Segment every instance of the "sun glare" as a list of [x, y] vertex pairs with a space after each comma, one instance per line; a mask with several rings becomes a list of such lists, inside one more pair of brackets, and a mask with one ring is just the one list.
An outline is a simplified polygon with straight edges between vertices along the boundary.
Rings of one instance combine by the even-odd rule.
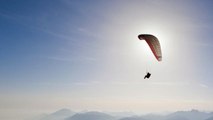
[[[140, 34], [151, 34], [157, 37], [160, 43], [162, 52], [163, 58], [162, 58], [164, 62], [164, 56], [168, 56], [169, 52], [170, 54], [171, 48], [169, 46], [169, 42], [171, 37], [170, 37], [172, 34], [169, 30], [164, 27], [157, 25], [153, 25], [153, 24], [151, 25], [145, 25], [147, 26], [142, 25], [140, 25], [144, 27], [143, 28], [138, 27], [137, 29], [136, 30], [135, 28], [135, 33], [134, 33], [136, 36]], [[150, 56], [153, 58], [152, 59], [154, 58], [153, 54], [152, 57], [151, 55], [152, 53], [149, 47], [145, 41], [142, 40], [140, 41], [141, 40], [137, 41], [137, 46], [136, 46], [139, 51], [144, 51], [144, 55], [145, 53], [149, 58], [150, 59], [151, 59]], [[139, 28], [140, 28], [139, 30], [138, 28]]]

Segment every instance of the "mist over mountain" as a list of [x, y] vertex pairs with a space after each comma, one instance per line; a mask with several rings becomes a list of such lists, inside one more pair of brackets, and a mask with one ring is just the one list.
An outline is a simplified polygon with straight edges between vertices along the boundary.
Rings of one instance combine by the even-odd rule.
[[166, 120], [190, 120], [186, 118], [187, 117], [181, 116], [172, 116], [165, 119]]
[[213, 112], [204, 112], [196, 110], [186, 111], [179, 111], [171, 113], [167, 115], [152, 114], [142, 115], [135, 115], [134, 113], [124, 112], [117, 112], [119, 113], [113, 112], [104, 112], [90, 111], [78, 112], [74, 112], [68, 109], [62, 109], [50, 114], [47, 114], [41, 116], [43, 117], [38, 117], [30, 120], [213, 120]]
[[114, 116], [118, 118], [121, 118], [133, 116], [136, 114], [132, 112], [103, 112], [112, 116]]
[[148, 115], [143, 115], [143, 118], [147, 120], [165, 120], [165, 116], [156, 114], [146, 114]]
[[119, 119], [120, 120], [147, 120], [142, 117], [137, 116], [133, 116], [131, 117], [127, 117]]

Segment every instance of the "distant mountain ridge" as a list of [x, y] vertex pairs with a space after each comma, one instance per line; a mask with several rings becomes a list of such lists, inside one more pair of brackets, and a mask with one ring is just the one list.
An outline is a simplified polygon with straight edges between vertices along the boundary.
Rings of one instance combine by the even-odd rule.
[[92, 111], [94, 112], [79, 113], [76, 114], [64, 120], [114, 120], [116, 119], [112, 116], [105, 113], [98, 112]]
[[38, 117], [30, 120], [213, 120], [213, 112], [209, 113], [210, 112], [202, 112], [197, 110], [185, 111], [179, 111], [171, 113], [167, 115], [161, 115], [151, 114], [136, 116], [138, 115], [128, 114], [131, 116], [126, 115], [117, 117], [116, 115], [123, 115], [121, 114], [115, 114], [113, 111], [111, 115], [109, 111], [108, 113], [102, 112], [92, 111], [78, 112], [74, 112], [68, 109], [62, 109], [50, 114], [42, 115], [42, 117]]
[[44, 115], [40, 118], [38, 119], [32, 119], [35, 120], [64, 120], [66, 118], [71, 116], [75, 114], [76, 113], [68, 109], [62, 109], [60, 110], [59, 110], [53, 113]]
[[59, 110], [51, 114], [57, 116], [71, 115], [75, 114], [76, 113], [68, 109], [64, 108], [64, 109]]
[[201, 112], [197, 110], [194, 110], [194, 109], [190, 111], [181, 111], [175, 112], [171, 114], [170, 113], [167, 117], [167, 119], [172, 120], [170, 119], [175, 118], [180, 117], [185, 119], [183, 120], [205, 120], [212, 116], [213, 116], [213, 113]]

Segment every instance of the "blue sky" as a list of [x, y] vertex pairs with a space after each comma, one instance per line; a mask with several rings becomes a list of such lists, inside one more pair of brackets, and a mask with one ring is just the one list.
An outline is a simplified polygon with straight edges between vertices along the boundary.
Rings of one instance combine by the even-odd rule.
[[[2, 118], [10, 119], [8, 116], [22, 119], [22, 112], [29, 116], [35, 113], [39, 113], [56, 110], [65, 107], [78, 111], [87, 109], [92, 110], [121, 111], [150, 112], [156, 112], [194, 109], [207, 110], [212, 110], [213, 92], [212, 71], [213, 31], [213, 2], [209, 0], [197, 1], [199, 0], [128, 0], [94, 0], [84, 1], [74, 0], [26, 0], [0, 0], [0, 98], [0, 109]], [[161, 44], [163, 56], [163, 61], [159, 63], [155, 59], [147, 45], [144, 41], [138, 41], [137, 34], [147, 33], [155, 35], [159, 40]], [[142, 80], [147, 69], [152, 73], [151, 80]]]

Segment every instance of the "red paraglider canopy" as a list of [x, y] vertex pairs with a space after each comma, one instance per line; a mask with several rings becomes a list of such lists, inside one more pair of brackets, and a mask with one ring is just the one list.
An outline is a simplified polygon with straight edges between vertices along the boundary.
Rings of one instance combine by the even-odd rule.
[[158, 39], [154, 35], [148, 34], [141, 34], [137, 37], [141, 40], [145, 40], [151, 49], [153, 54], [154, 54], [155, 58], [159, 61], [162, 61], [162, 56], [160, 43]]

